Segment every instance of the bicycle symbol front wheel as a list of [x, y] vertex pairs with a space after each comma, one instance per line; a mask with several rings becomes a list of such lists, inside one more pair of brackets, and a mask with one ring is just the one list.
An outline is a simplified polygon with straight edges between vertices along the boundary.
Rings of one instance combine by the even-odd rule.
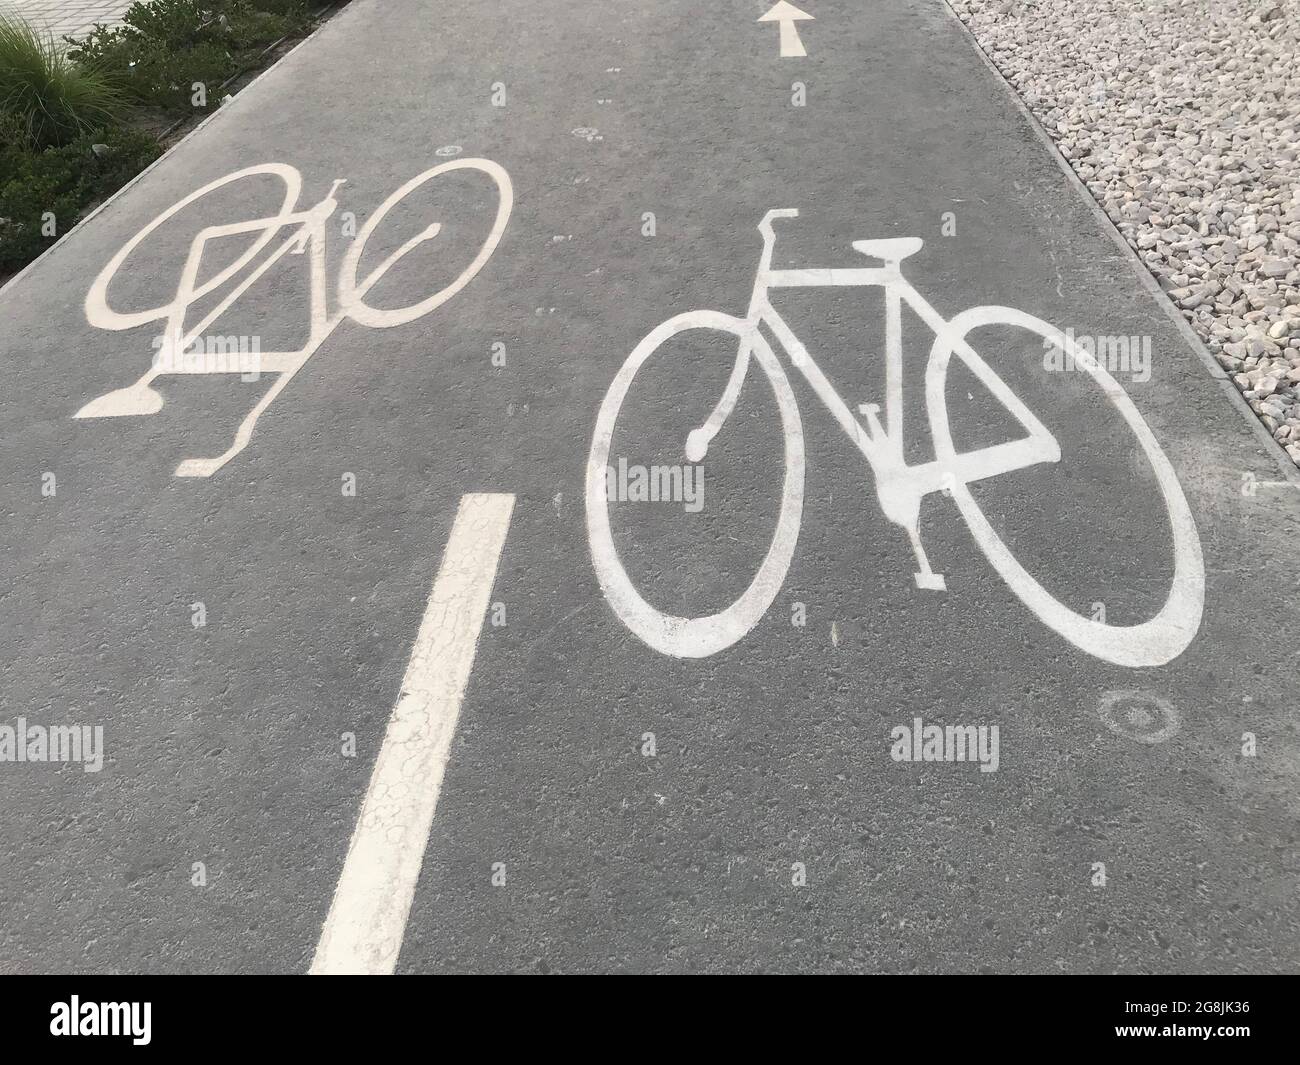
[[[339, 280], [339, 296], [346, 314], [360, 324], [374, 328], [393, 327], [411, 322], [429, 313], [463, 289], [482, 268], [493, 253], [503, 234], [513, 206], [513, 190], [510, 177], [503, 167], [490, 160], [479, 158], [456, 159], [434, 167], [412, 178], [392, 193], [375, 211], [358, 233], [342, 264]], [[417, 234], [395, 253], [381, 263], [362, 281], [358, 283], [357, 272], [366, 243], [391, 209], [417, 189], [441, 175], [458, 170], [477, 170], [491, 178], [496, 187], [497, 209], [493, 224], [483, 244], [469, 265], [448, 284], [428, 297], [403, 307], [381, 308], [365, 303], [365, 295], [396, 262], [419, 243], [436, 235], [441, 226], [434, 224]]]
[[[799, 413], [789, 381], [761, 332], [744, 320], [714, 311], [695, 311], [679, 315], [658, 326], [635, 347], [612, 382], [599, 410], [587, 468], [585, 497], [588, 537], [595, 570], [606, 600], [628, 628], [656, 651], [681, 658], [701, 658], [725, 649], [742, 638], [768, 609], [781, 587], [791, 563], [802, 514], [804, 478], [804, 445]], [[772, 542], [751, 583], [733, 603], [717, 613], [691, 618], [664, 613], [650, 604], [633, 585], [615, 547], [610, 524], [606, 474], [616, 421], [638, 369], [666, 342], [677, 334], [694, 329], [716, 331], [730, 335], [756, 359], [768, 378], [779, 407], [784, 440], [785, 465], [780, 506]]]

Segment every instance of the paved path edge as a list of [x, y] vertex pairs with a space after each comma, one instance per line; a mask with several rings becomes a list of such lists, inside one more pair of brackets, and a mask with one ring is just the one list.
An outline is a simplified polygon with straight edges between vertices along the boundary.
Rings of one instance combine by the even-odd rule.
[[1061, 153], [1039, 120], [1021, 99], [1019, 94], [989, 57], [967, 25], [960, 18], [947, 0], [942, 0], [944, 11], [959, 27], [983, 63], [1012, 100], [1016, 109], [1051, 155], [1071, 186], [1086, 203], [1112, 242], [1119, 249], [1145, 289], [1177, 327], [1180, 334], [1217, 381], [1232, 407], [1248, 422], [1255, 437], [1262, 442], [1265, 451], [1287, 481], [1300, 489], [1300, 470], [1270, 434], [1199, 337], [1158, 283], [1150, 271]]

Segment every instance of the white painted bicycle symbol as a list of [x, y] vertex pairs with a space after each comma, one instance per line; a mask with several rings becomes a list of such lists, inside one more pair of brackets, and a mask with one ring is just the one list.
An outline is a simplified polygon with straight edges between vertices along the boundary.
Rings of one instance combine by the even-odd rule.
[[[772, 269], [773, 219], [798, 217], [798, 210], [770, 210], [759, 226], [764, 244], [748, 311], [744, 319], [708, 309], [679, 314], [657, 327], [635, 347], [610, 385], [599, 410], [587, 469], [586, 520], [594, 566], [606, 599], [623, 622], [651, 648], [676, 657], [705, 657], [735, 644], [754, 627], [778, 594], [790, 566], [802, 516], [804, 477], [804, 443], [800, 416], [788, 377], [759, 326], [765, 325], [873, 470], [878, 500], [886, 518], [906, 530], [918, 565], [914, 583], [921, 589], [945, 590], [945, 578], [930, 567], [918, 533], [921, 499], [941, 490], [952, 497], [981, 550], [1005, 582], [1042, 622], [1084, 651], [1117, 665], [1139, 667], [1165, 664], [1184, 650], [1199, 629], [1204, 600], [1204, 569], [1198, 532], [1175, 472], [1129, 397], [1097, 360], [1087, 358], [1064, 333], [1040, 319], [1010, 307], [978, 306], [945, 320], [901, 275], [900, 262], [923, 247], [920, 238], [857, 241], [852, 247], [884, 264], [874, 268]], [[783, 428], [785, 466], [780, 507], [773, 540], [750, 585], [728, 608], [706, 616], [682, 617], [658, 611], [637, 591], [618, 557], [611, 533], [606, 473], [616, 421], [634, 376], [660, 345], [686, 330], [715, 330], [737, 338], [737, 358], [722, 396], [703, 425], [688, 434], [683, 446], [689, 462], [700, 462], [736, 404], [752, 360], [756, 360], [773, 388]], [[1061, 458], [1059, 442], [964, 339], [973, 328], [990, 325], [1016, 326], [1060, 346], [1086, 370], [1128, 424], [1158, 482], [1172, 530], [1173, 573], [1168, 597], [1156, 616], [1134, 625], [1111, 625], [1076, 612], [1057, 600], [1018, 562], [981, 511], [967, 486], [972, 482]], [[769, 289], [824, 286], [881, 287], [886, 307], [886, 389], [883, 425], [878, 404], [860, 404], [861, 423], [769, 301]], [[954, 354], [1018, 421], [1028, 435], [1015, 441], [958, 453], [954, 447], [945, 398], [947, 370]], [[901, 305], [910, 307], [935, 335], [925, 375], [925, 399], [936, 459], [912, 466], [903, 459]]]
[[[491, 160], [471, 158], [446, 162], [417, 175], [392, 193], [365, 223], [349, 246], [340, 268], [336, 308], [331, 312], [328, 304], [326, 274], [326, 223], [338, 206], [335, 194], [344, 181], [336, 179], [326, 197], [309, 209], [295, 210], [303, 179], [295, 167], [272, 163], [248, 167], [213, 181], [173, 205], [133, 236], [99, 273], [86, 298], [85, 309], [89, 324], [109, 330], [124, 330], [162, 319], [167, 322], [154, 364], [132, 385], [103, 394], [77, 410], [76, 419], [157, 414], [164, 400], [151, 384], [161, 374], [199, 374], [244, 372], [245, 367], [232, 359], [214, 368], [209, 361], [187, 360], [184, 356], [216, 320], [285, 255], [310, 251], [310, 330], [306, 344], [298, 350], [258, 353], [258, 371], [279, 374], [240, 425], [229, 449], [216, 457], [184, 459], [176, 469], [175, 476], [208, 477], [246, 448], [258, 419], [298, 371], [345, 318], [376, 329], [399, 326], [428, 314], [466, 286], [492, 255], [505, 229], [513, 202], [512, 184], [506, 170]], [[400, 246], [358, 282], [357, 273], [366, 242], [391, 209], [412, 192], [440, 176], [459, 169], [483, 172], [496, 184], [497, 208], [492, 228], [470, 264], [446, 286], [423, 299], [400, 308], [378, 308], [365, 302], [366, 293], [402, 258], [440, 232], [442, 224], [434, 221]], [[174, 297], [168, 304], [121, 313], [108, 305], [108, 286], [126, 259], [142, 241], [181, 210], [224, 186], [261, 175], [271, 175], [284, 183], [283, 201], [277, 213], [266, 217], [201, 229], [190, 246]], [[205, 246], [215, 239], [257, 233], [256, 239], [237, 259], [200, 284], [197, 280]], [[186, 331], [184, 319], [190, 307], [242, 271], [287, 226], [291, 231], [287, 239], [258, 262], [205, 316]]]

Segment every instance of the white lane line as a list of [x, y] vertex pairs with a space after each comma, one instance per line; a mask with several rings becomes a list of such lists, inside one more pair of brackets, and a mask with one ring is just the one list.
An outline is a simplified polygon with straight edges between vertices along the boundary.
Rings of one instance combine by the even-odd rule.
[[462, 499], [374, 769], [331, 906], [309, 973], [391, 975], [396, 965], [456, 725], [514, 505], [513, 494], [467, 494]]

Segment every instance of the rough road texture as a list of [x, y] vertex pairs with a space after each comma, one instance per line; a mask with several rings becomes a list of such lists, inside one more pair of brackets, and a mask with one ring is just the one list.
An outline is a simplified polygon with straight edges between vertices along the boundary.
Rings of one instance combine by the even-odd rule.
[[1300, 66], [1300, 0], [952, 0], [956, 12], [1057, 143], [1058, 147], [1236, 383], [1276, 440], [1300, 464]]
[[[0, 293], [0, 724], [104, 726], [103, 772], [36, 760], [0, 766], [0, 970], [8, 972], [304, 972], [312, 964], [463, 497], [482, 492], [517, 498], [491, 594], [508, 624], [482, 626], [401, 945], [397, 972], [1295, 972], [1300, 955], [1300, 648], [1300, 600], [1293, 593], [1300, 494], [1159, 305], [940, 0], [818, 0], [803, 59], [783, 58], [760, 5], [679, 0], [540, 5], [532, 0], [355, 0]], [[923, 545], [949, 591], [918, 590], [907, 533], [881, 515], [874, 470], [781, 349], [801, 413], [807, 472], [800, 537], [780, 596], [745, 639], [708, 659], [677, 659], [648, 648], [606, 602], [593, 567], [583, 498], [596, 413], [627, 357], [658, 324], [696, 308], [743, 315], [753, 290], [765, 211], [800, 208], [778, 233], [777, 267], [864, 267], [856, 239], [923, 237], [905, 276], [946, 318], [978, 305], [1009, 305], [1066, 329], [1153, 335], [1151, 377], [1116, 376], [1177, 472], [1205, 554], [1205, 612], [1196, 638], [1177, 660], [1136, 671], [1087, 653], [1044, 624], [993, 567], [953, 500], [933, 492], [921, 510]], [[159, 320], [115, 332], [90, 325], [83, 304], [96, 275], [136, 233], [184, 197], [234, 170], [277, 161], [302, 173], [304, 209], [345, 178], [326, 242], [330, 294], [347, 251], [342, 212], [369, 220], [397, 187], [449, 157], [497, 161], [518, 193], [502, 243], [470, 285], [428, 316], [391, 329], [343, 322], [273, 404], [241, 455], [211, 478], [174, 477], [180, 459], [219, 454], [270, 381], [166, 374], [156, 416], [78, 420], [75, 411], [150, 367]], [[982, 480], [970, 490], [1012, 556], [1075, 612], [1121, 624], [1153, 617], [1172, 587], [1169, 513], [1133, 431], [1089, 374], [1047, 371], [1039, 335], [1001, 329], [980, 354], [1061, 445], [1061, 458]], [[776, 395], [760, 370], [709, 453], [703, 510], [635, 503], [611, 509], [618, 550], [648, 602], [696, 617], [743, 593], [773, 540], [786, 447]], [[724, 391], [739, 351], [733, 334], [678, 335], [634, 380], [614, 439], [629, 460], [674, 463]], [[436, 221], [447, 228], [384, 276], [375, 306], [410, 306], [463, 269], [494, 217], [484, 182], [447, 182], [394, 208], [362, 265]], [[881, 400], [887, 386], [883, 295], [856, 286], [777, 293], [778, 308], [848, 404]], [[274, 213], [284, 194], [272, 180], [203, 197], [139, 245], [109, 294], [123, 311], [171, 301], [196, 234]], [[292, 345], [310, 320], [309, 259], [247, 290], [213, 330]], [[892, 732], [915, 721], [1000, 728], [1000, 767], [893, 760]], [[1014, 441], [1018, 423], [969, 371], [950, 368], [944, 414], [963, 447]], [[935, 450], [923, 385], [935, 334], [909, 315], [903, 327], [906, 441], [920, 463]], [[806, 107], [792, 105], [792, 80], [807, 82]]]

